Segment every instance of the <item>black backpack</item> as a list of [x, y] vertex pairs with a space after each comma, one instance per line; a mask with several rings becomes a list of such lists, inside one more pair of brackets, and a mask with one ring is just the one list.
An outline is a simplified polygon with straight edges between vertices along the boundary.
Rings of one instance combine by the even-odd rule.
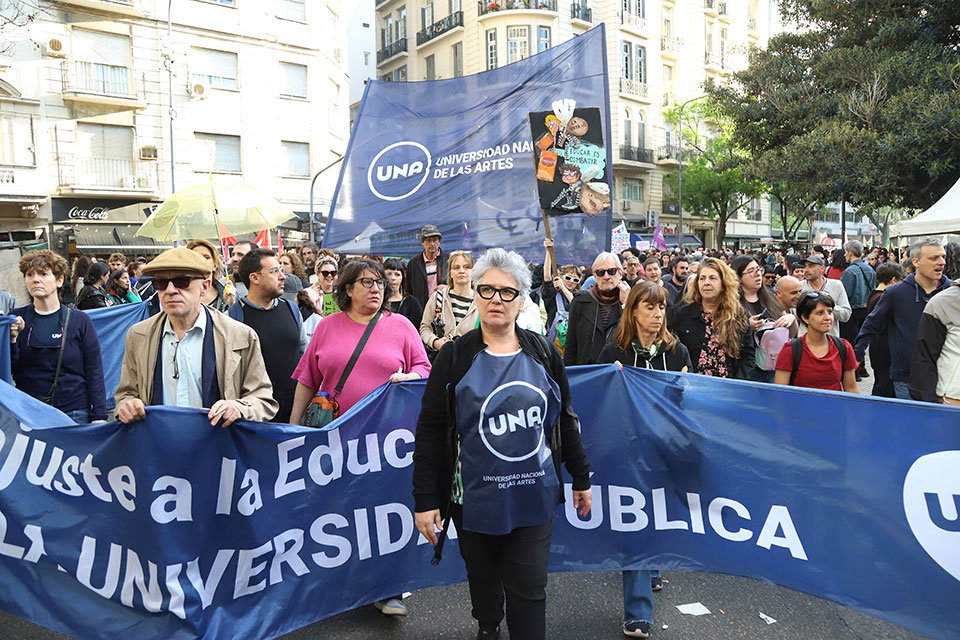
[[[802, 337], [791, 338], [790, 343], [792, 358], [792, 368], [790, 380], [790, 386], [794, 385], [800, 362], [802, 355]], [[841, 362], [842, 376], [846, 369], [845, 367], [847, 355], [847, 350], [843, 340], [831, 334], [827, 334], [839, 351]]]

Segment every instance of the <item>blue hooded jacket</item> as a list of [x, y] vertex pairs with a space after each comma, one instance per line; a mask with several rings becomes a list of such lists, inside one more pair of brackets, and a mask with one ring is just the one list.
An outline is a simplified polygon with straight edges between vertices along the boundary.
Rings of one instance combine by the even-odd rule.
[[871, 341], [886, 327], [888, 331], [891, 360], [890, 376], [893, 381], [909, 382], [911, 364], [920, 321], [927, 302], [935, 295], [950, 285], [952, 281], [943, 275], [936, 289], [930, 295], [916, 283], [914, 274], [910, 274], [901, 282], [886, 289], [874, 309], [866, 318], [858, 335], [854, 349], [858, 362], [864, 362], [864, 354]]

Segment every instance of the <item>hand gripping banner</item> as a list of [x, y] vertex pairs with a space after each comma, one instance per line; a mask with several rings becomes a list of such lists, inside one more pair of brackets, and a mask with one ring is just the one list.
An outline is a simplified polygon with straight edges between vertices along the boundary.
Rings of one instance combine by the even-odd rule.
[[[314, 621], [397, 593], [464, 580], [464, 569], [452, 539], [439, 566], [431, 566], [432, 550], [414, 529], [411, 490], [413, 440], [423, 381], [381, 386], [324, 431], [270, 424], [240, 423], [228, 429], [211, 428], [202, 411], [157, 407], [141, 423], [71, 426], [63, 415], [0, 382], [0, 607], [19, 616], [78, 638], [272, 638]], [[812, 391], [606, 365], [570, 369], [571, 386], [593, 472], [594, 509], [585, 520], [559, 506], [551, 556], [551, 571], [651, 568], [723, 572], [767, 580], [836, 601], [935, 638], [955, 637], [960, 621], [960, 435], [957, 408]]]

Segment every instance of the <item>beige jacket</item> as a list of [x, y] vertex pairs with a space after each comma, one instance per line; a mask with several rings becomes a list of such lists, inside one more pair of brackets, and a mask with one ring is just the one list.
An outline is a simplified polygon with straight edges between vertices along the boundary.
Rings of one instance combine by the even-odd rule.
[[[433, 343], [436, 339], [453, 336], [457, 328], [449, 295], [450, 288], [445, 287], [441, 311], [441, 315], [444, 323], [444, 335], [435, 335], [431, 327], [432, 322], [436, 316], [437, 304], [436, 300], [437, 292], [435, 291], [428, 299], [419, 329], [421, 338], [426, 348], [432, 350]], [[475, 301], [468, 311], [468, 317], [475, 308]], [[473, 328], [472, 323], [469, 329]]]
[[[278, 403], [274, 400], [272, 386], [266, 372], [257, 334], [250, 328], [217, 311], [211, 311], [216, 357], [216, 369], [221, 398], [237, 401], [244, 420], [267, 421], [277, 413]], [[128, 400], [138, 398], [148, 405], [153, 394], [156, 361], [165, 313], [160, 313], [134, 325], [127, 333], [120, 382], [115, 394], [117, 410]]]

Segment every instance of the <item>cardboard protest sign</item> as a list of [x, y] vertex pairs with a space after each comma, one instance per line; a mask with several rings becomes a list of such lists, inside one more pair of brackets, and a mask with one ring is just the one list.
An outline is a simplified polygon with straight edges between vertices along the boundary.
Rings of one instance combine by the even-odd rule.
[[540, 205], [546, 214], [552, 216], [581, 213], [594, 217], [611, 208], [610, 188], [606, 180], [606, 153], [603, 136], [600, 108], [576, 108], [573, 100], [561, 100], [554, 103], [552, 111], [529, 113], [530, 126], [534, 144], [534, 159]]

